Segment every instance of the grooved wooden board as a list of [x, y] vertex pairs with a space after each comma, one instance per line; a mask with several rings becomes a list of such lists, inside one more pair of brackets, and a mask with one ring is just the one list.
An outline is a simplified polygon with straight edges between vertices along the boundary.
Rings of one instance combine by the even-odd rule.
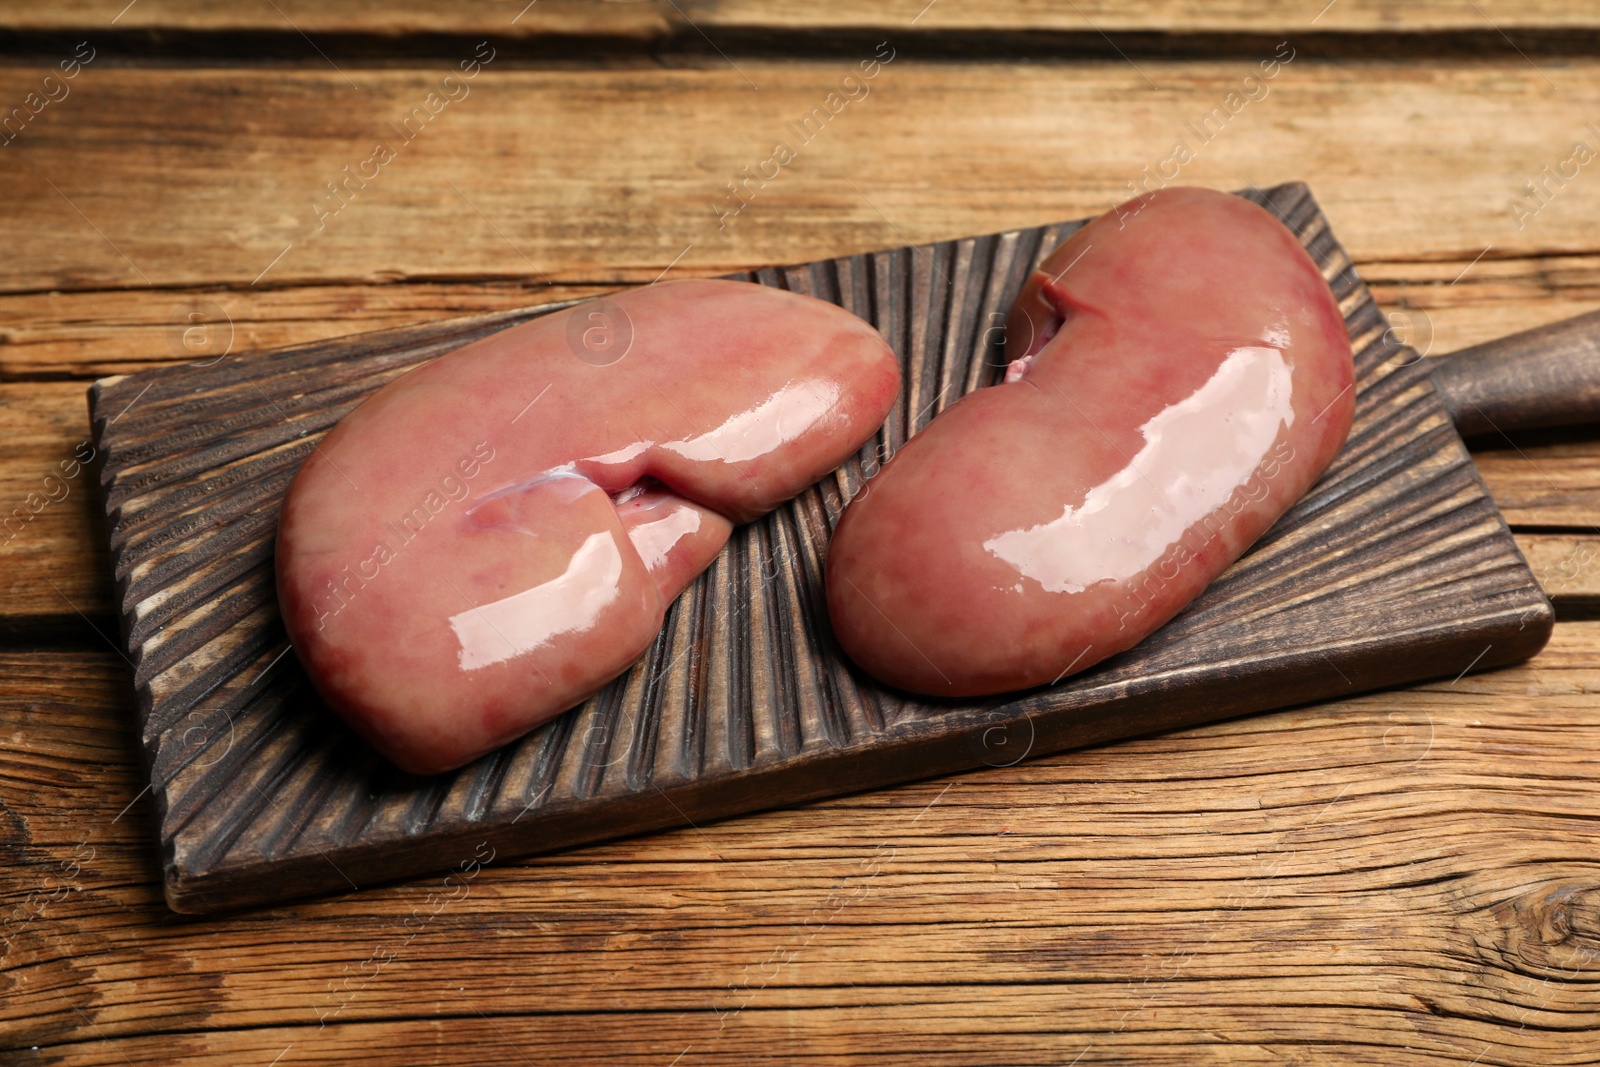
[[820, 585], [829, 526], [875, 464], [963, 392], [990, 382], [999, 369], [993, 330], [1032, 264], [1078, 226], [1074, 223], [763, 271], [752, 278], [833, 300], [875, 323], [906, 362], [906, 389], [878, 438], [831, 478], [737, 535], [707, 573], [672, 607], [657, 642], [633, 670], [576, 711], [455, 774], [422, 780], [393, 771], [322, 709], [286, 646], [273, 595], [271, 541], [279, 499], [301, 458], [363, 395], [419, 362], [556, 305], [108, 379], [90, 390], [121, 618], [135, 673], [141, 731], [158, 818], [168, 901], [178, 911], [202, 911], [364, 884], [469, 861], [482, 841], [502, 854], [539, 851], [1036, 754], [1526, 658], [1547, 640], [1554, 616], [1501, 520], [1414, 352], [1397, 344], [1304, 185], [1285, 185], [1260, 195], [1300, 234], [1339, 295], [1355, 347], [1360, 402], [1349, 445], [1308, 495], [1180, 617], [1135, 649], [1061, 685], [1008, 699], [956, 704], [907, 699], [856, 673], [831, 648]]

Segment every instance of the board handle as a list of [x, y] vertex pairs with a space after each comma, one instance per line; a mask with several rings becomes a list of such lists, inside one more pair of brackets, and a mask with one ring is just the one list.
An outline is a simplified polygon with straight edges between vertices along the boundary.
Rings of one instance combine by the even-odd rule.
[[1431, 374], [1461, 435], [1561, 426], [1600, 421], [1600, 310], [1471, 347], [1439, 358]]

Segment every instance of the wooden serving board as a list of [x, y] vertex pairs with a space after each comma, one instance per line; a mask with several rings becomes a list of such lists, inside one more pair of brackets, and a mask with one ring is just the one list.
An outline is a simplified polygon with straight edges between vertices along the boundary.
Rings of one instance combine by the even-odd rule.
[[831, 299], [875, 324], [905, 362], [904, 393], [878, 436], [840, 470], [767, 518], [737, 531], [713, 566], [672, 606], [658, 640], [634, 668], [580, 708], [457, 773], [424, 779], [394, 771], [322, 706], [287, 645], [274, 597], [272, 543], [281, 495], [315, 441], [369, 392], [410, 368], [471, 340], [566, 304], [365, 335], [103, 380], [89, 391], [124, 638], [131, 661], [170, 907], [195, 913], [330, 891], [511, 855], [538, 852], [984, 765], [1010, 765], [1028, 756], [1521, 660], [1544, 646], [1554, 615], [1486, 492], [1421, 360], [1398, 344], [1305, 186], [1293, 183], [1250, 196], [1277, 211], [1322, 266], [1346, 316], [1356, 360], [1360, 404], [1349, 443], [1315, 488], [1181, 616], [1137, 647], [1055, 687], [980, 702], [933, 702], [882, 688], [839, 657], [830, 635], [821, 586], [829, 529], [878, 462], [964, 392], [991, 383], [1000, 372], [999, 324], [1029, 270], [1081, 222], [822, 261], [742, 277]]

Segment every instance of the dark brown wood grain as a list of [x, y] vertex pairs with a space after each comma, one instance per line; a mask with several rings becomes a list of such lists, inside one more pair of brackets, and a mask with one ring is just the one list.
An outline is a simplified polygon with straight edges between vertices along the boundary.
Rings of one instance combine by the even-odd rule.
[[1304, 186], [1289, 184], [1259, 195], [1299, 234], [1328, 276], [1349, 323], [1359, 382], [1358, 413], [1348, 446], [1309, 494], [1181, 616], [1135, 649], [1054, 688], [988, 702], [935, 705], [880, 688], [837, 656], [828, 633], [820, 585], [828, 530], [875, 464], [962, 393], [994, 380], [998, 338], [983, 328], [1008, 307], [1026, 272], [1078, 222], [758, 272], [753, 279], [830, 299], [874, 322], [905, 361], [905, 390], [878, 438], [832, 477], [736, 536], [706, 574], [671, 609], [658, 641], [634, 669], [576, 711], [453, 775], [418, 780], [390, 769], [320, 706], [285, 642], [273, 595], [271, 541], [280, 494], [313, 442], [367, 393], [413, 365], [494, 330], [552, 309], [537, 308], [108, 379], [90, 392], [120, 614], [131, 660], [171, 907], [195, 912], [332, 890], [460, 864], [484, 841], [503, 855], [550, 849], [1034, 755], [1525, 658], [1546, 642], [1554, 616], [1475, 471], [1428, 372], [1411, 351], [1398, 344]]
[[1433, 367], [1434, 380], [1458, 429], [1465, 435], [1553, 427], [1600, 421], [1600, 311], [1595, 311], [1460, 351], [1439, 360]]

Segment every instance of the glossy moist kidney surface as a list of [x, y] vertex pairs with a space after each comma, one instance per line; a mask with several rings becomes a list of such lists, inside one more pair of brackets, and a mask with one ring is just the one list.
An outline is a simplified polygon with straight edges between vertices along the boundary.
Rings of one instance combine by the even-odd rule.
[[873, 328], [831, 303], [737, 281], [683, 281], [656, 285], [574, 307], [488, 337], [406, 374], [365, 400], [322, 441], [300, 470], [284, 503], [277, 546], [278, 599], [296, 651], [326, 702], [397, 765], [416, 772], [442, 771], [468, 761], [580, 702], [635, 661], [657, 634], [666, 607], [720, 550], [733, 525], [763, 514], [833, 469], [879, 426], [899, 387], [898, 362]]
[[1126, 203], [1072, 235], [1028, 280], [1007, 325], [1007, 380], [963, 397], [906, 444], [847, 507], [830, 546], [826, 594], [835, 631], [844, 650], [871, 674], [895, 686], [942, 697], [988, 694], [1048, 684], [1132, 646], [1180, 611], [1296, 501], [1331, 461], [1348, 433], [1355, 405], [1351, 351], [1343, 319], [1325, 280], [1292, 233], [1264, 209], [1237, 197], [1201, 189], [1169, 189]]

